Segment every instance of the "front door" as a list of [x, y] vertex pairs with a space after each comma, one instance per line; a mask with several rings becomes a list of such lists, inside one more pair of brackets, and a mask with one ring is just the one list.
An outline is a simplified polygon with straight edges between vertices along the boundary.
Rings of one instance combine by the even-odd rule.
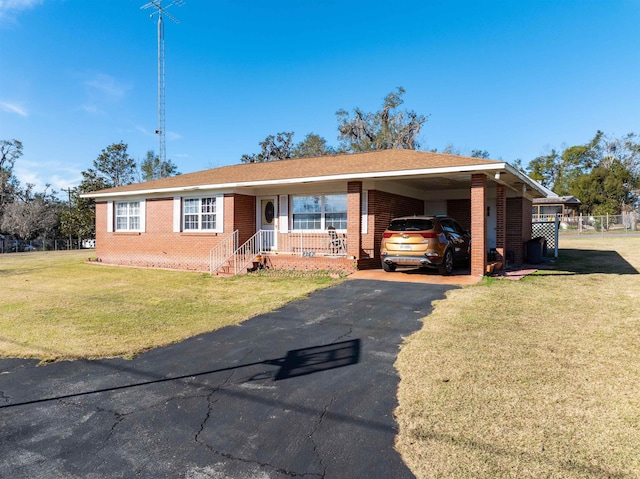
[[269, 251], [276, 248], [276, 210], [277, 202], [276, 197], [264, 197], [259, 199], [260, 211], [258, 225], [259, 229], [263, 231], [262, 236], [262, 242], [261, 247], [262, 251]]

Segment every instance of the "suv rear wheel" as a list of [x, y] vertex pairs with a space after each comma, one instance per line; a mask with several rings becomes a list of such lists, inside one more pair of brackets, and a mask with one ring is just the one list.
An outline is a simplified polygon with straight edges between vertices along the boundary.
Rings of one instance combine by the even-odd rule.
[[453, 255], [450, 249], [447, 249], [444, 256], [443, 263], [439, 266], [439, 270], [440, 274], [446, 275], [450, 275], [453, 270]]
[[383, 261], [382, 262], [382, 266], [384, 271], [387, 272], [393, 272], [396, 270], [396, 266], [393, 264], [387, 263]]

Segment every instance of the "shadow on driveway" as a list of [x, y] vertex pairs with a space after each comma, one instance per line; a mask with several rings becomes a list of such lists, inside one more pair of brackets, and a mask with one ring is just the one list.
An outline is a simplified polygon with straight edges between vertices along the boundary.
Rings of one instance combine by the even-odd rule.
[[393, 448], [397, 427], [393, 418], [398, 377], [393, 365], [403, 338], [420, 328], [420, 319], [431, 313], [431, 303], [454, 286], [353, 279], [233, 327], [229, 327], [140, 355], [132, 360], [115, 359], [61, 362], [39, 367], [31, 360], [0, 359], [0, 477], [22, 478], [79, 477], [293, 478], [413, 477]]

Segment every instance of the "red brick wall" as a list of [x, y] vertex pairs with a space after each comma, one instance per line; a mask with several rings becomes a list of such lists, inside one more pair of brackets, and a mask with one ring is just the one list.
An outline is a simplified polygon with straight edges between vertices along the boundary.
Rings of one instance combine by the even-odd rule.
[[483, 174], [472, 174], [471, 195], [471, 234], [472, 238], [471, 253], [471, 274], [475, 276], [483, 276], [486, 272], [487, 258], [486, 231], [487, 227], [486, 214], [486, 197], [487, 177]]
[[362, 245], [361, 220], [362, 182], [348, 182], [347, 189], [347, 255], [356, 259], [360, 259]]
[[240, 195], [236, 207], [236, 198], [232, 195], [224, 197], [224, 233], [195, 233], [173, 232], [173, 198], [150, 199], [146, 201], [146, 224], [144, 233], [106, 232], [107, 218], [107, 202], [101, 202], [96, 205], [96, 255], [99, 261], [110, 264], [133, 266], [203, 271], [209, 271], [209, 251], [232, 231], [234, 225], [247, 222], [248, 217], [253, 213], [253, 227], [255, 231], [255, 199], [251, 208], [251, 197]]
[[[233, 220], [230, 229], [227, 228], [227, 222], [225, 217], [225, 231], [239, 230], [239, 245], [241, 245], [256, 233], [256, 197], [252, 196], [238, 194], [234, 194], [233, 197], [228, 197], [229, 201], [233, 204]], [[232, 211], [230, 207], [225, 211]], [[227, 201], [227, 197], [225, 197], [225, 202]]]
[[374, 262], [368, 261], [361, 261], [359, 267], [363, 268], [370, 267], [379, 267], [379, 252], [382, 235], [392, 219], [399, 216], [420, 215], [424, 214], [424, 201], [417, 199], [394, 194], [377, 190], [370, 190], [368, 193], [368, 232], [362, 242], [373, 251]]
[[447, 215], [455, 219], [464, 229], [469, 230], [471, 229], [471, 199], [460, 199], [458, 200], [447, 200]]
[[376, 253], [375, 248], [375, 235], [374, 231], [375, 225], [375, 220], [371, 200], [371, 192], [367, 192], [367, 196], [366, 225], [367, 227], [361, 238], [362, 243], [361, 260], [374, 257]]
[[506, 251], [506, 186], [498, 184], [496, 190], [496, 250], [498, 254], [497, 260], [503, 262]]
[[102, 252], [106, 250], [109, 234], [106, 229], [107, 221], [107, 202], [96, 202], [96, 255], [99, 259]]
[[513, 256], [513, 263], [520, 264], [524, 263], [525, 253], [524, 255], [526, 242], [531, 239], [532, 231], [531, 224], [532, 201], [522, 197], [518, 198], [508, 198], [506, 202], [507, 217], [506, 218], [506, 241], [507, 259], [512, 252]]
[[[256, 197], [238, 194], [225, 196], [224, 233], [173, 233], [173, 198], [146, 200], [146, 233], [106, 233], [107, 202], [99, 202], [96, 206], [96, 256], [101, 261], [112, 264], [205, 271], [209, 269], [209, 250], [235, 229], [241, 230], [241, 243], [255, 233], [256, 223]], [[424, 213], [424, 201], [376, 190], [370, 190], [368, 194], [368, 230], [361, 237], [362, 250], [353, 255], [361, 259], [357, 262], [360, 268], [379, 266], [379, 248], [382, 235], [392, 217]], [[478, 234], [472, 231], [475, 262], [471, 265], [473, 274], [484, 273], [486, 266], [486, 244], [482, 232], [486, 227], [486, 201], [482, 184], [486, 185], [486, 176], [475, 174], [472, 189], [473, 200], [456, 200], [447, 202], [448, 214], [457, 219], [463, 227], [479, 229]], [[506, 213], [505, 236], [506, 250], [513, 253], [515, 263], [523, 263], [525, 242], [531, 239], [531, 201], [524, 198], [511, 198], [506, 201]], [[280, 267], [333, 270], [352, 271], [356, 262], [342, 258], [304, 258], [293, 256], [286, 258], [284, 256], [277, 261]], [[360, 237], [360, 202], [353, 197], [347, 206], [355, 210], [348, 213], [353, 222], [349, 229], [350, 234], [355, 227]], [[348, 191], [354, 196], [361, 188], [360, 182], [352, 182]], [[471, 203], [475, 219], [477, 214], [483, 221], [473, 226], [471, 220]]]

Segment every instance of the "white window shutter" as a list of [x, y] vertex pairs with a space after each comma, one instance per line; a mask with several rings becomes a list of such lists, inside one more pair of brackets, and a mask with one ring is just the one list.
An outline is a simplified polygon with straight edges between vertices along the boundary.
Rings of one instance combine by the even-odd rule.
[[221, 233], [224, 232], [224, 195], [218, 195], [214, 198], [216, 198], [216, 225], [215, 232]]
[[109, 233], [113, 232], [113, 224], [114, 206], [114, 202], [112, 201], [107, 201], [107, 232]]
[[281, 233], [287, 233], [289, 228], [288, 227], [288, 195], [279, 195], [279, 225]]
[[368, 191], [363, 190], [361, 196], [361, 233], [366, 235], [368, 228]]
[[146, 200], [142, 198], [139, 202], [140, 214], [140, 227], [139, 231], [144, 233], [146, 229]]
[[180, 232], [181, 230], [182, 219], [181, 214], [181, 197], [174, 197], [173, 202], [173, 232]]

